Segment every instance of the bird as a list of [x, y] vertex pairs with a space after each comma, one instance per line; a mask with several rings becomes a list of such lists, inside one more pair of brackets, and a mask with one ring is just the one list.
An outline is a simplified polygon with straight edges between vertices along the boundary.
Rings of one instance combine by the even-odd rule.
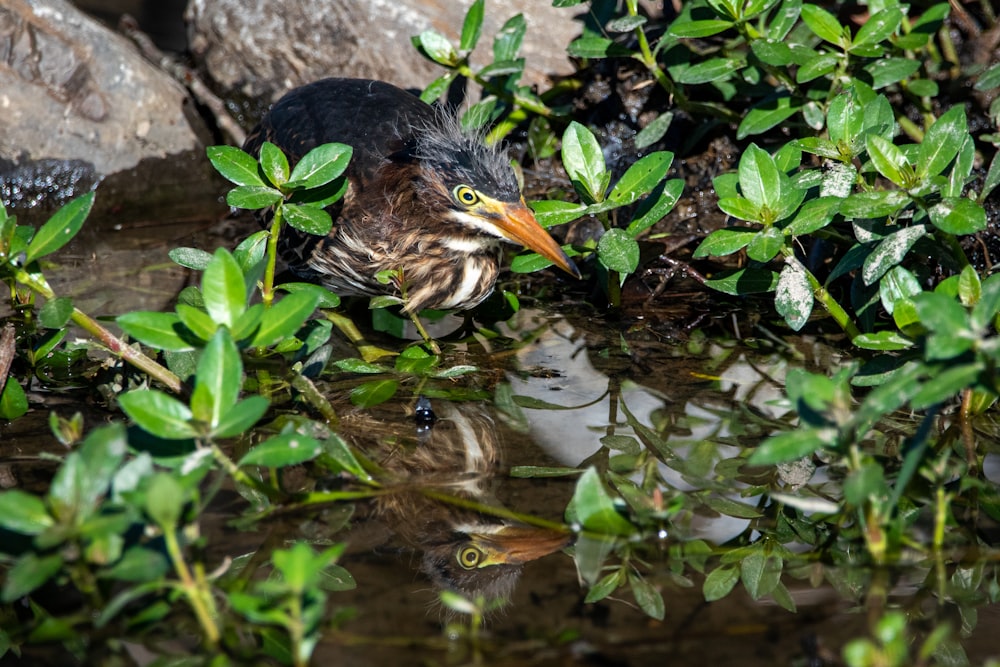
[[347, 187], [344, 197], [327, 209], [335, 221], [329, 236], [315, 236], [287, 227], [282, 231], [281, 254], [292, 273], [322, 285], [341, 296], [397, 296], [403, 299], [403, 312], [411, 316], [425, 309], [468, 310], [483, 302], [495, 288], [505, 244], [518, 244], [535, 251], [572, 276], [580, 278], [580, 271], [537, 220], [521, 194], [513, 168], [499, 147], [484, 144], [482, 132], [464, 130], [455, 111], [431, 106], [412, 93], [382, 81], [345, 78], [327, 78], [293, 89], [276, 102], [249, 135], [242, 149], [255, 157], [266, 140], [284, 151], [292, 166], [312, 148], [332, 142], [350, 145], [354, 151], [346, 171]]
[[498, 515], [510, 514], [491, 493], [501, 465], [501, 445], [493, 418], [483, 406], [439, 400], [432, 412], [426, 399], [420, 399], [417, 406], [418, 428], [408, 435], [395, 429], [380, 436], [380, 427], [366, 419], [365, 440], [376, 440], [363, 449], [379, 467], [383, 493], [376, 497], [376, 517], [419, 554], [418, 568], [437, 590], [449, 590], [471, 600], [481, 598], [499, 608], [508, 602], [526, 563], [558, 551], [571, 542], [569, 531], [524, 524]]

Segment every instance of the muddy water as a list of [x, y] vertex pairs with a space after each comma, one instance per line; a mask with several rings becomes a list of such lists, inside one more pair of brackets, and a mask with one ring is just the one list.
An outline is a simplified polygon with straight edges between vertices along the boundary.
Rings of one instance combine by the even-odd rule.
[[[725, 316], [708, 328], [713, 336], [662, 339], [656, 328], [633, 320], [623, 347], [622, 324], [564, 302], [554, 307], [528, 306], [497, 329], [513, 344], [476, 339], [446, 348], [445, 363], [468, 363], [481, 368], [473, 383], [491, 395], [498, 389], [517, 398], [518, 409], [499, 410], [492, 401], [464, 403], [430, 402], [439, 420], [429, 432], [414, 419], [415, 397], [407, 384], [394, 401], [365, 412], [352, 407], [346, 398], [352, 379], [338, 374], [320, 383], [342, 418], [341, 434], [400, 480], [399, 500], [362, 501], [279, 515], [241, 530], [232, 526], [247, 507], [233, 491], [221, 493], [202, 527], [213, 558], [221, 562], [302, 538], [321, 544], [346, 541], [350, 548], [341, 563], [356, 580], [356, 589], [333, 594], [334, 609], [346, 613], [325, 635], [313, 664], [512, 664], [660, 665], [664, 664], [801, 665], [836, 664], [844, 642], [868, 634], [869, 622], [888, 604], [922, 615], [928, 628], [944, 618], [970, 629], [962, 644], [973, 665], [996, 653], [1000, 618], [995, 605], [979, 606], [974, 624], [951, 603], [930, 595], [927, 567], [847, 574], [842, 580], [862, 582], [853, 587], [812, 586], [803, 572], [783, 578], [799, 611], [792, 614], [768, 599], [754, 603], [740, 586], [719, 602], [705, 603], [698, 572], [684, 571], [687, 582], [668, 569], [666, 554], [678, 542], [698, 538], [719, 546], [753, 534], [749, 521], [706, 512], [686, 516], [650, 540], [654, 547], [645, 576], [666, 598], [665, 619], [657, 622], [639, 611], [627, 592], [590, 605], [569, 548], [533, 559], [510, 578], [509, 604], [489, 618], [477, 645], [448, 634], [436, 587], [425, 563], [441, 525], [470, 524], [478, 519], [449, 505], [414, 504], [406, 485], [431, 485], [495, 508], [561, 522], [576, 477], [524, 478], [510, 476], [511, 468], [611, 466], [626, 452], [609, 447], [616, 436], [632, 434], [625, 411], [669, 440], [673, 451], [692, 464], [684, 474], [665, 464], [659, 469], [670, 488], [684, 494], [716, 480], [715, 467], [739, 455], [741, 447], [755, 444], [788, 409], [782, 402], [782, 381], [789, 367], [832, 368], [843, 360], [819, 339], [772, 339], [744, 323], [737, 341]], [[113, 315], [131, 309], [166, 309], [192, 276], [168, 262], [166, 251], [178, 245], [229, 248], [247, 227], [230, 221], [185, 226], [159, 226], [85, 234], [59, 255], [51, 273], [56, 291], [72, 295], [92, 314]], [[43, 489], [54, 466], [38, 459], [40, 452], [59, 453], [59, 446], [47, 435], [46, 414], [84, 411], [89, 427], [117, 416], [89, 392], [50, 392], [37, 385], [31, 390], [32, 414], [0, 427], [0, 479], [5, 487]], [[342, 484], [302, 470], [288, 482], [309, 489]], [[734, 484], [731, 497], [753, 505], [759, 497]], [[147, 648], [129, 648], [138, 665], [149, 662]], [[36, 655], [30, 664], [58, 664]], [[667, 293], [663, 303], [679, 300]]]

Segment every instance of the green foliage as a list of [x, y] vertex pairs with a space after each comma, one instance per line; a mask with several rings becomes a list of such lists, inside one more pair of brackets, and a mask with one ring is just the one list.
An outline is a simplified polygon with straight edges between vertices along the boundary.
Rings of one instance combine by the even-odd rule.
[[[773, 294], [774, 312], [792, 330], [824, 331], [827, 316], [847, 337], [857, 360], [824, 372], [788, 371], [781, 419], [742, 415], [712, 436], [694, 438], [691, 415], [643, 423], [622, 404], [614, 406], [601, 453], [578, 467], [518, 466], [518, 476], [577, 476], [564, 521], [576, 536], [571, 553], [592, 604], [626, 591], [647, 616], [663, 620], [671, 586], [699, 586], [706, 601], [723, 599], [737, 588], [795, 612], [789, 577], [859, 590], [863, 584], [838, 578], [924, 556], [939, 599], [950, 598], [974, 625], [972, 598], [997, 596], [995, 569], [948, 561], [948, 546], [988, 547], [954, 510], [967, 502], [996, 517], [996, 487], [974, 474], [984, 452], [973, 421], [998, 395], [1000, 278], [977, 273], [960, 238], [987, 229], [986, 200], [1000, 183], [1000, 160], [974, 178], [979, 140], [999, 144], [997, 133], [973, 137], [964, 108], [938, 103], [939, 81], [951, 84], [935, 42], [949, 5], [869, 4], [865, 23], [845, 25], [833, 6], [786, 0], [696, 0], [668, 25], [659, 25], [628, 0], [623, 3], [590, 2], [583, 34], [567, 48], [581, 62], [620, 58], [637, 64], [673, 101], [633, 137], [638, 152], [658, 144], [679, 115], [697, 122], [689, 141], [730, 122], [742, 149], [737, 169], [714, 179], [719, 208], [734, 224], [705, 236], [693, 259], [725, 265], [705, 283], [730, 295]], [[207, 158], [235, 186], [226, 197], [232, 207], [268, 211], [272, 223], [231, 251], [174, 248], [171, 259], [201, 274], [200, 284], [181, 293], [173, 312], [124, 312], [115, 321], [136, 344], [127, 345], [50, 288], [47, 261], [78, 233], [95, 200], [91, 192], [71, 201], [37, 229], [19, 224], [0, 207], [0, 272], [19, 317], [17, 364], [0, 391], [0, 419], [16, 419], [29, 409], [24, 371], [71, 364], [87, 354], [66, 345], [66, 326], [75, 325], [144, 374], [113, 391], [131, 429], [118, 422], [84, 433], [81, 416], [49, 419], [54, 437], [67, 448], [47, 492], [0, 491], [4, 604], [22, 604], [30, 618], [20, 628], [0, 631], [0, 656], [19, 642], [53, 639], [78, 648], [95, 629], [118, 623], [124, 634], [165, 621], [186, 604], [209, 651], [256, 661], [262, 653], [284, 664], [306, 665], [329, 621], [330, 594], [355, 585], [338, 563], [343, 546], [314, 548], [300, 541], [209, 574], [199, 523], [216, 489], [225, 481], [246, 499], [247, 522], [313, 502], [338, 502], [380, 494], [382, 471], [338, 434], [337, 414], [314, 379], [329, 366], [331, 387], [361, 412], [406, 395], [494, 401], [514, 425], [527, 426], [522, 409], [564, 409], [549, 401], [513, 396], [478, 367], [415, 347], [356, 358], [334, 358], [330, 320], [311, 320], [316, 308], [336, 308], [339, 297], [310, 283], [274, 284], [277, 242], [284, 224], [317, 236], [329, 233], [332, 221], [324, 209], [345, 193], [349, 146], [318, 146], [292, 167], [280, 150], [265, 142], [258, 160], [232, 147], [210, 147]], [[676, 206], [684, 182], [667, 177], [675, 155], [651, 150], [613, 174], [598, 136], [557, 102], [574, 80], [540, 93], [521, 83], [526, 61], [518, 55], [528, 24], [516, 15], [493, 37], [491, 62], [477, 69], [470, 61], [482, 38], [485, 2], [478, 0], [468, 9], [457, 45], [431, 30], [413, 38], [417, 51], [447, 70], [424, 91], [426, 101], [441, 99], [453, 82], [468, 78], [484, 91], [462, 120], [497, 140], [523, 124], [530, 156], [538, 163], [558, 157], [567, 177], [566, 189], [531, 205], [546, 228], [593, 215], [605, 228], [600, 239], [568, 250], [593, 259], [600, 282], [616, 307], [625, 281], [640, 270], [640, 242]], [[854, 640], [843, 649], [850, 666], [926, 664], [957, 649], [943, 626], [915, 644], [902, 613], [888, 612], [875, 623], [872, 639]], [[687, 532], [693, 517], [712, 515], [743, 521], [747, 528], [724, 545], [711, 545]], [[88, 612], [56, 617], [33, 600], [42, 586], [66, 587], [85, 599]], [[292, 465], [351, 480], [351, 490], [289, 491]], [[466, 617], [473, 640], [493, 602], [445, 591], [444, 607]], [[995, 65], [978, 74], [977, 90], [1000, 89], [1000, 68]], [[532, 271], [548, 263], [534, 254], [516, 258], [514, 271]], [[556, 0], [556, 7], [578, 7], [585, 0]], [[829, 482], [809, 480], [820, 464]], [[396, 305], [401, 300], [388, 296], [372, 306]]]

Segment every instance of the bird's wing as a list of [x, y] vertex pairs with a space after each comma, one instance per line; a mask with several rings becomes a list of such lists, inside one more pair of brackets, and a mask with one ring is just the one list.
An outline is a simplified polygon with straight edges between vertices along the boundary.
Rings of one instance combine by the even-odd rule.
[[355, 79], [329, 78], [297, 88], [279, 100], [247, 139], [243, 149], [256, 156], [263, 141], [271, 141], [284, 151], [293, 165], [310, 150], [321, 144], [335, 142], [353, 146], [354, 153], [348, 173], [352, 180], [367, 181], [387, 157], [407, 148], [415, 129], [433, 123], [434, 111], [415, 95], [385, 82]]

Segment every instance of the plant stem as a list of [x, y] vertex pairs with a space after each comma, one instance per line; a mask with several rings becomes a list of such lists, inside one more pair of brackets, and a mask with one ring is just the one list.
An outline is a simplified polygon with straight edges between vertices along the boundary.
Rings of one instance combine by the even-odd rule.
[[796, 262], [799, 268], [806, 276], [813, 290], [814, 296], [835, 321], [848, 336], [852, 340], [862, 334], [846, 311], [833, 297], [811, 272], [791, 255], [787, 255], [785, 260]]
[[[183, 386], [178, 376], [138, 350], [130, 346], [109, 331], [87, 314], [75, 307], [71, 316], [72, 321], [97, 339], [110, 351], [117, 356], [161, 383], [177, 394], [182, 393]], [[15, 280], [49, 300], [55, 299], [56, 295], [43, 278], [38, 278], [21, 269], [15, 276]]]
[[283, 221], [283, 209], [280, 202], [275, 208], [266, 248], [267, 259], [261, 292], [263, 305], [267, 308], [271, 306], [274, 296], [274, 281], [278, 250], [278, 241]]
[[220, 637], [220, 632], [215, 620], [216, 612], [215, 606], [212, 600], [210, 590], [199, 587], [185, 561], [177, 539], [175, 527], [165, 527], [163, 535], [168, 553], [181, 580], [182, 588], [191, 605], [194, 612], [206, 634], [206, 639], [211, 647], [217, 646]]

